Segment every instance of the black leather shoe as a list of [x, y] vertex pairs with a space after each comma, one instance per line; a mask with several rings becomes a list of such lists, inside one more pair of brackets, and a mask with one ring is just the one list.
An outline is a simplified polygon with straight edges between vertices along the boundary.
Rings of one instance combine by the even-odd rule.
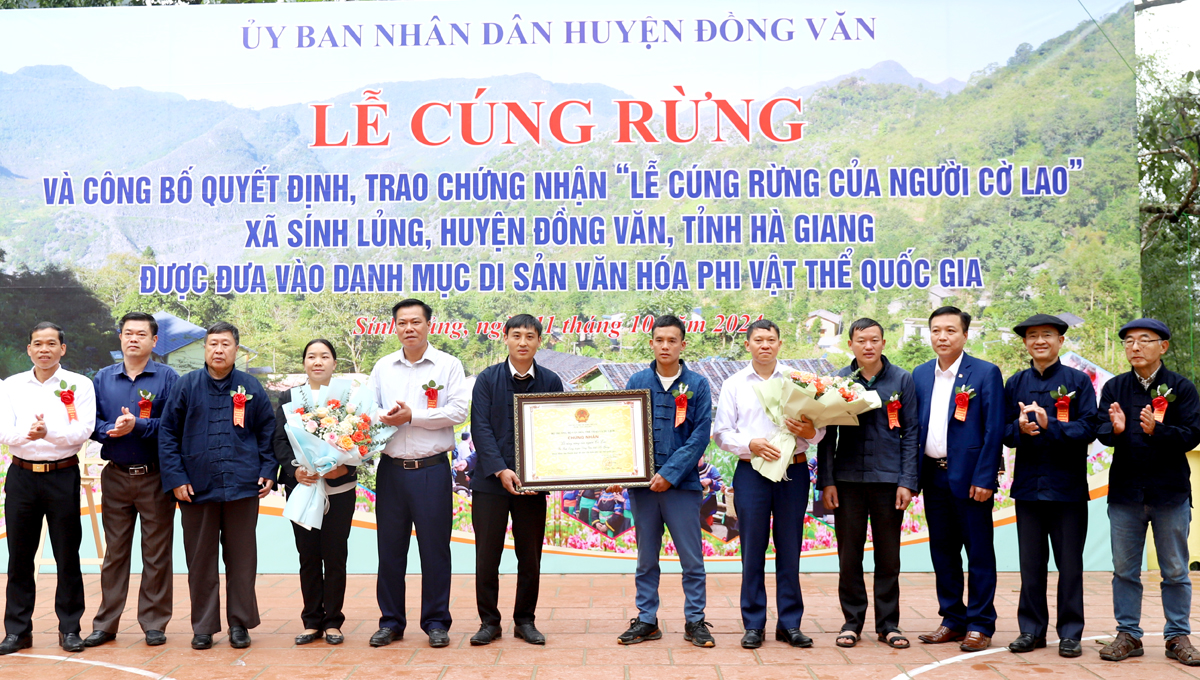
[[775, 637], [777, 641], [783, 641], [789, 643], [792, 647], [803, 648], [808, 648], [813, 646], [813, 640], [801, 632], [800, 627], [789, 629], [776, 629]]
[[165, 644], [167, 641], [167, 637], [163, 631], [153, 630], [145, 631], [145, 641], [148, 646], [159, 646]]
[[502, 637], [502, 631], [500, 627], [486, 624], [482, 624], [480, 628], [470, 639], [470, 645], [477, 646], [488, 645], [493, 641]]
[[618, 636], [618, 643], [624, 645], [636, 644], [644, 641], [661, 639], [662, 633], [655, 620], [653, 623], [641, 621], [640, 619], [635, 618], [630, 620], [630, 626], [625, 632]]
[[741, 647], [748, 649], [756, 649], [762, 646], [764, 639], [764, 629], [747, 629], [744, 634], [741, 640]]
[[8, 634], [0, 644], [0, 655], [8, 655], [24, 649], [32, 648], [32, 636], [21, 637], [14, 634]]
[[322, 630], [317, 630], [311, 633], [307, 632], [304, 632], [296, 636], [294, 641], [296, 645], [306, 645], [322, 638], [324, 634]]
[[436, 648], [447, 647], [450, 643], [450, 639], [447, 630], [438, 628], [435, 628], [428, 631], [428, 637], [430, 646]]
[[1080, 640], [1062, 639], [1059, 643], [1059, 656], [1069, 658], [1075, 658], [1082, 655], [1082, 648]]
[[388, 645], [394, 641], [402, 638], [402, 633], [398, 633], [390, 628], [383, 627], [371, 636], [369, 644], [373, 647], [380, 647]]
[[98, 630], [97, 630], [91, 633], [83, 642], [84, 646], [89, 648], [96, 647], [105, 643], [110, 642], [116, 639], [116, 634]]
[[61, 648], [65, 651], [75, 653], [84, 651], [85, 647], [84, 642], [77, 633], [73, 632], [69, 633], [63, 633], [59, 632], [59, 643]]
[[545, 636], [539, 631], [538, 631], [533, 623], [515, 625], [514, 634], [516, 638], [525, 640], [527, 643], [537, 645], [544, 645], [546, 641]]
[[251, 639], [246, 628], [241, 626], [230, 626], [229, 639], [231, 647], [237, 649], [242, 649], [250, 647], [251, 643]]
[[203, 650], [210, 649], [213, 644], [213, 636], [209, 634], [195, 634], [192, 639], [191, 643], [191, 647], [196, 650]]
[[1009, 651], [1015, 653], [1026, 653], [1031, 652], [1036, 649], [1045, 648], [1047, 644], [1045, 636], [1038, 638], [1031, 634], [1025, 633], [1021, 633], [1008, 647]]
[[345, 639], [343, 635], [339, 632], [328, 632], [336, 629], [328, 629], [325, 633], [325, 638], [328, 645], [339, 645], [343, 643]]

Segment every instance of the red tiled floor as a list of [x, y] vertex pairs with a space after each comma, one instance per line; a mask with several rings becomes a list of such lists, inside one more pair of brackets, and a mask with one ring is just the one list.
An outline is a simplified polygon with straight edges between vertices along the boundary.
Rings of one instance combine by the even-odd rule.
[[[298, 578], [294, 575], [260, 575], [257, 586], [263, 624], [253, 631], [250, 650], [232, 650], [223, 631], [211, 650], [191, 651], [186, 576], [177, 576], [175, 611], [165, 647], [146, 647], [136, 619], [136, 598], [132, 598], [116, 642], [70, 657], [103, 665], [21, 656], [0, 657], [0, 680], [137, 680], [125, 667], [179, 680], [640, 680], [887, 680], [922, 669], [919, 680], [1197, 680], [1200, 669], [1188, 669], [1165, 658], [1160, 633], [1163, 624], [1156, 574], [1146, 573], [1143, 612], [1147, 655], [1121, 663], [1106, 663], [1097, 658], [1101, 643], [1087, 639], [1081, 659], [1061, 659], [1055, 647], [1017, 656], [1002, 648], [1018, 634], [1015, 615], [1019, 577], [1001, 573], [997, 596], [998, 622], [991, 652], [967, 657], [954, 644], [930, 646], [919, 643], [916, 636], [938, 625], [932, 574], [905, 574], [902, 578], [902, 624], [914, 646], [908, 650], [893, 650], [878, 641], [869, 627], [856, 648], [840, 649], [833, 642], [842, 625], [835, 574], [804, 574], [801, 579], [806, 607], [803, 629], [815, 639], [814, 649], [794, 649], [773, 640], [773, 607], [768, 620], [768, 641], [758, 650], [740, 649], [739, 576], [722, 574], [709, 577], [707, 614], [718, 646], [701, 650], [684, 641], [679, 575], [662, 576], [661, 640], [622, 648], [615, 640], [635, 614], [633, 578], [627, 575], [546, 575], [543, 579], [538, 626], [548, 637], [545, 647], [531, 646], [513, 637], [511, 620], [504, 623], [504, 637], [487, 647], [470, 647], [469, 638], [479, 625], [474, 606], [474, 578], [454, 576], [451, 607], [455, 619], [449, 649], [429, 649], [425, 636], [414, 624], [403, 639], [377, 650], [366, 643], [378, 625], [374, 576], [350, 576], [346, 603], [345, 644], [333, 647], [322, 641], [298, 648], [292, 638], [300, 632]], [[1110, 575], [1092, 572], [1085, 578], [1086, 637], [1111, 635]], [[57, 646], [52, 580], [42, 580], [35, 617], [35, 646], [26, 654], [67, 657]], [[85, 576], [89, 609], [85, 617], [85, 635], [99, 598], [98, 576]], [[511, 611], [514, 577], [502, 577], [501, 611]], [[409, 592], [419, 593], [419, 577], [409, 578]], [[417, 617], [420, 604], [414, 601], [407, 615]], [[768, 575], [768, 598], [775, 602]]]

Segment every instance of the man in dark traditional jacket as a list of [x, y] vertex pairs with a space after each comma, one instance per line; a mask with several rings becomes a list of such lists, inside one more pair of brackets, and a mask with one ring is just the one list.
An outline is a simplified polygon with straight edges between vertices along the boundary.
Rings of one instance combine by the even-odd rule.
[[240, 334], [235, 326], [221, 321], [208, 329], [204, 340], [205, 366], [180, 378], [172, 391], [160, 422], [159, 453], [163, 488], [179, 500], [189, 586], [194, 649], [209, 649], [213, 643], [213, 635], [221, 631], [218, 550], [222, 549], [226, 576], [227, 619], [231, 646], [238, 649], [250, 646], [248, 630], [260, 624], [255, 588], [257, 566], [256, 529], [259, 499], [269, 493], [278, 472], [271, 441], [276, 422], [267, 393], [255, 378], [234, 368]]

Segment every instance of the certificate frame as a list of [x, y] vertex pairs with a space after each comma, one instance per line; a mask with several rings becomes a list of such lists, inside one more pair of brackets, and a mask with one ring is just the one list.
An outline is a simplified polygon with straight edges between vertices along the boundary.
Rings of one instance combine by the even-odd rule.
[[[600, 489], [615, 485], [626, 487], [647, 487], [655, 474], [652, 429], [653, 417], [650, 391], [646, 389], [575, 392], [514, 394], [514, 420], [515, 470], [521, 487], [530, 491]], [[619, 438], [627, 435], [633, 446], [632, 456], [633, 472], [625, 474], [613, 474], [599, 471], [595, 474], [563, 475], [559, 474], [538, 475], [538, 470], [546, 467], [538, 462], [549, 452], [537, 448], [537, 441], [546, 441], [545, 432], [539, 432], [533, 413], [535, 409], [572, 411], [576, 420], [588, 416], [588, 407], [615, 407], [629, 408], [629, 433], [619, 429]], [[560, 428], [569, 423], [557, 422]]]

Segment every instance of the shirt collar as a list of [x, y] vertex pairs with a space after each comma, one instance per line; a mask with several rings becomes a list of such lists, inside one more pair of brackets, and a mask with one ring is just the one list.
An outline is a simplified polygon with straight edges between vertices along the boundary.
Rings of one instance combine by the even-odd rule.
[[1032, 360], [1030, 362], [1030, 367], [1035, 375], [1037, 375], [1043, 379], [1051, 379], [1058, 371], [1061, 366], [1061, 360], [1056, 358], [1055, 362], [1048, 366], [1045, 371], [1041, 372], [1038, 371]]
[[410, 362], [405, 355], [403, 347], [398, 351], [396, 362], [411, 366], [415, 366], [423, 362], [427, 361], [432, 364], [437, 365], [440, 353], [431, 343], [427, 343], [425, 350], [421, 358], [415, 362]]
[[[778, 376], [787, 377], [791, 369], [783, 364], [781, 360], [776, 360], [774, 371], [770, 377], [772, 378]], [[758, 375], [754, 368], [753, 361], [746, 368], [748, 380], [752, 379], [762, 381], [767, 380]]]
[[966, 352], [962, 352], [956, 360], [946, 371], [942, 371], [939, 366], [936, 359], [934, 364], [935, 376], [944, 376], [948, 375], [952, 377], [957, 375]]
[[38, 381], [32, 368], [26, 372], [26, 382], [35, 385], [48, 385], [56, 382], [56, 380], [66, 379], [59, 376], [64, 372], [60, 362], [55, 371], [45, 383]]
[[[155, 363], [153, 360], [149, 360], [139, 375], [146, 374], [152, 374], [156, 373]], [[119, 374], [128, 377], [124, 360], [119, 363]]]
[[1160, 365], [1150, 377], [1145, 379], [1135, 370], [1131, 370], [1134, 376], [1139, 382], [1145, 390], [1149, 391], [1165, 365], [1160, 361]]
[[527, 373], [523, 374], [519, 373], [513, 364], [510, 357], [506, 362], [510, 373], [513, 378], [531, 378], [535, 376], [535, 372], [536, 364], [531, 364], [531, 365]]

